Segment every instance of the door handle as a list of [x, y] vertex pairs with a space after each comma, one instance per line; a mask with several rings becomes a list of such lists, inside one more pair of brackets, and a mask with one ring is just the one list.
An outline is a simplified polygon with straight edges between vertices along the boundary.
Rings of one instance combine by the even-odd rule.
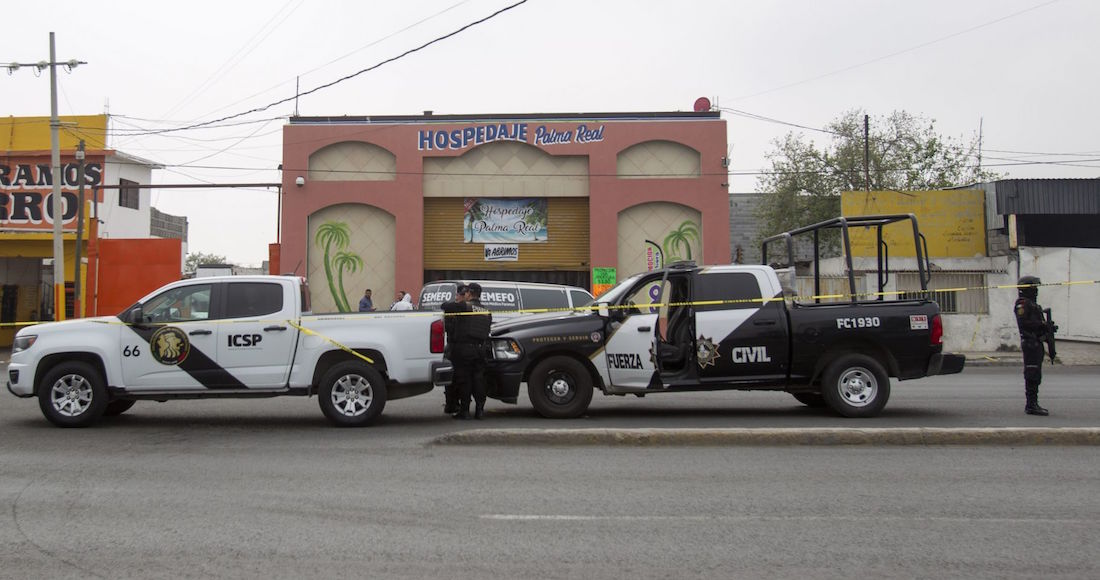
[[189, 332], [189, 335], [195, 336], [196, 335], [208, 335], [212, 334], [212, 330], [199, 329], [201, 330], [194, 330]]
[[637, 328], [637, 332], [641, 332], [645, 333], [650, 332], [652, 331], [652, 327], [648, 326], [641, 326]]
[[287, 326], [272, 325], [274, 326], [269, 326], [264, 328], [263, 330], [266, 331], [283, 331], [287, 330]]
[[756, 326], [769, 326], [774, 325], [777, 323], [773, 320], [759, 320], [752, 323]]

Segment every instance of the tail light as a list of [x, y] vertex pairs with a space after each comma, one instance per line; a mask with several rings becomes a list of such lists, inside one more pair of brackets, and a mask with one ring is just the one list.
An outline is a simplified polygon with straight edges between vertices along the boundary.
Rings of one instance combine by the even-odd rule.
[[433, 321], [430, 327], [430, 353], [443, 353], [445, 344], [444, 323], [442, 319], [438, 319]]
[[938, 314], [933, 316], [931, 326], [930, 345], [938, 345], [942, 344], [943, 336], [943, 328], [941, 316]]

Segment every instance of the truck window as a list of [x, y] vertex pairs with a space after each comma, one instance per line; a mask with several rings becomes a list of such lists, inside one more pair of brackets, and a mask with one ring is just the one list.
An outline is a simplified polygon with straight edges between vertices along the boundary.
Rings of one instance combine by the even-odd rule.
[[226, 318], [250, 317], [276, 313], [283, 309], [283, 290], [281, 284], [257, 282], [227, 283], [226, 312]]
[[211, 284], [201, 284], [174, 288], [158, 295], [146, 302], [143, 306], [146, 319], [152, 322], [177, 322], [208, 319], [211, 290]]
[[548, 289], [544, 288], [524, 288], [520, 287], [519, 291], [524, 310], [537, 309], [559, 309], [568, 307], [567, 297], [564, 289], [552, 288]]
[[570, 290], [570, 295], [572, 302], [572, 306], [575, 308], [589, 305], [593, 300], [592, 296], [585, 292], [578, 290]]
[[[734, 309], [757, 308], [762, 306], [759, 284], [753, 274], [745, 272], [736, 273], [711, 273], [699, 275], [697, 279], [694, 298], [695, 302], [722, 301], [724, 303], [708, 304], [696, 304], [696, 312]], [[740, 302], [725, 303], [725, 301], [744, 301]]]

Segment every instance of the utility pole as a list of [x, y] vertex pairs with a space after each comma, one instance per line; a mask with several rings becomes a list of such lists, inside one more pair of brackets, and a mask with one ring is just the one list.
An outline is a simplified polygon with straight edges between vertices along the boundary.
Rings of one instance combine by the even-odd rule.
[[88, 63], [74, 59], [62, 62], [56, 61], [54, 32], [50, 32], [49, 60], [36, 63], [7, 63], [9, 74], [24, 66], [33, 66], [40, 72], [46, 68], [50, 68], [51, 111], [50, 122], [52, 182], [52, 210], [43, 207], [43, 212], [47, 217], [52, 211], [53, 227], [54, 314], [54, 320], [65, 320], [64, 253], [62, 232], [63, 218], [63, 201], [61, 191], [62, 175], [60, 165], [59, 129], [61, 124], [58, 115], [56, 69], [58, 65], [65, 66], [70, 71], [78, 65]]
[[865, 190], [869, 192], [871, 191], [871, 184], [869, 170], [869, 115], [865, 114], [864, 119], [864, 160], [865, 182]]
[[85, 151], [85, 141], [81, 138], [76, 153], [76, 158], [78, 162], [78, 201], [75, 252], [74, 277], [74, 309], [73, 318], [82, 318], [81, 281], [81, 255], [83, 232], [84, 209]]

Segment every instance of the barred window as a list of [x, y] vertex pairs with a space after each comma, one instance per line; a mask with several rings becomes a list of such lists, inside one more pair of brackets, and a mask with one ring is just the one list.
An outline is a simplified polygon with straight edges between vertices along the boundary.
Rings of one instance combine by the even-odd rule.
[[132, 209], [140, 209], [140, 190], [137, 182], [120, 178], [119, 183], [119, 206]]
[[897, 273], [898, 299], [903, 300], [929, 297], [938, 303], [942, 313], [977, 314], [988, 314], [989, 310], [985, 273], [967, 273], [933, 272], [928, 287], [928, 293], [921, 293], [918, 274], [914, 273]]

